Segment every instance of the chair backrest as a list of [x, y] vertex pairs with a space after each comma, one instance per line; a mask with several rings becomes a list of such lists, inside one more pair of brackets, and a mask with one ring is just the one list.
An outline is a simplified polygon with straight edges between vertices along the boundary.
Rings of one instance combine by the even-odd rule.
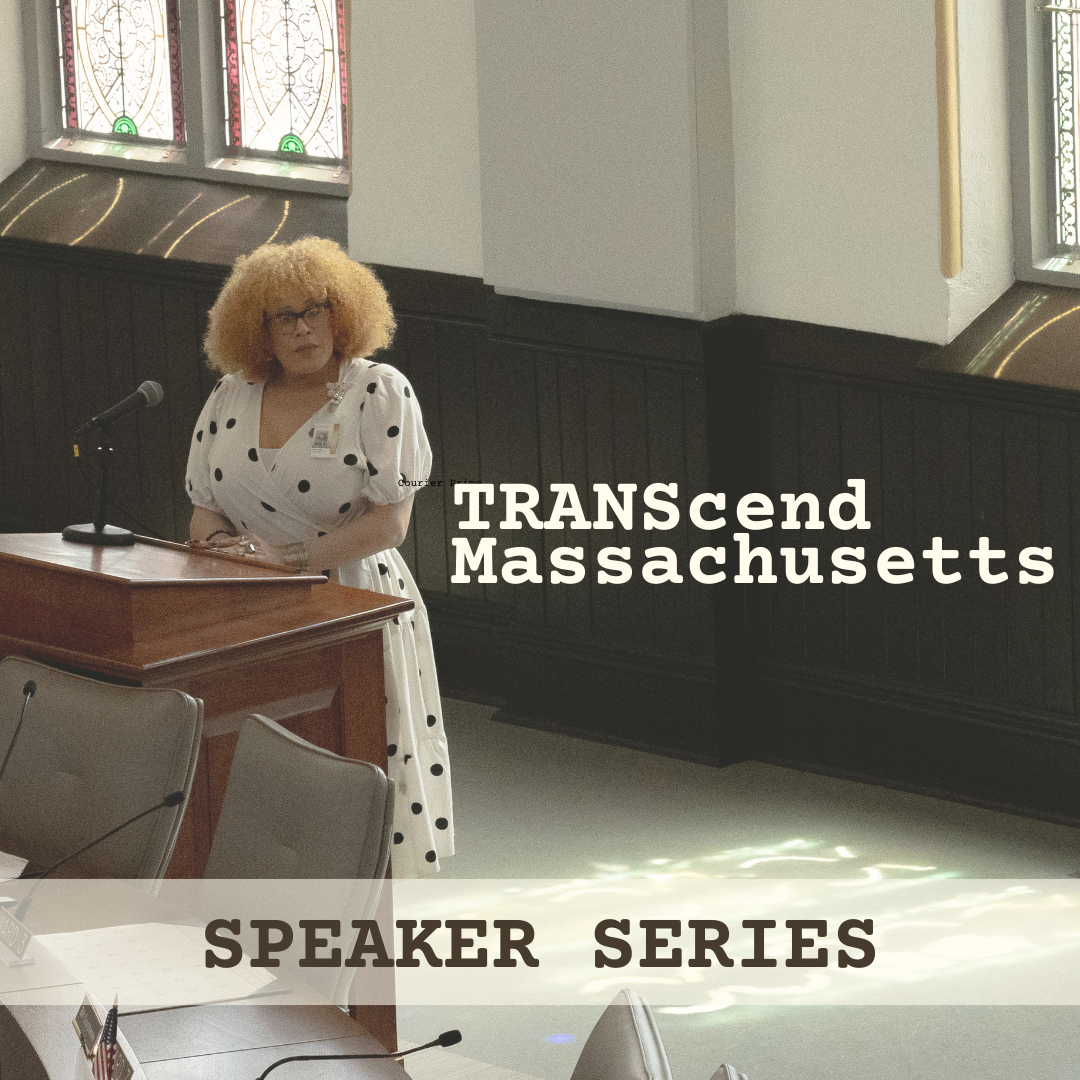
[[647, 1003], [631, 989], [623, 989], [609, 1005], [594, 1027], [580, 1053], [571, 1080], [671, 1080], [669, 1064], [653, 1015]]
[[724, 1064], [722, 1064], [709, 1080], [748, 1080], [747, 1075], [737, 1071], [734, 1067]]
[[381, 879], [386, 873], [392, 825], [393, 784], [381, 769], [372, 764], [343, 757], [310, 744], [265, 717], [253, 714], [243, 721], [206, 870], [207, 878], [348, 878]]
[[[27, 681], [36, 682], [36, 691], [26, 707], [24, 722], [0, 785], [0, 849], [30, 860], [30, 869], [43, 870], [177, 790], [191, 792], [202, 729], [202, 701], [177, 690], [118, 686], [66, 672], [38, 662], [10, 656], [0, 661], [0, 762], [6, 753], [19, 721]], [[168, 866], [187, 801], [179, 806], [156, 811], [59, 869], [59, 877], [161, 878]]]

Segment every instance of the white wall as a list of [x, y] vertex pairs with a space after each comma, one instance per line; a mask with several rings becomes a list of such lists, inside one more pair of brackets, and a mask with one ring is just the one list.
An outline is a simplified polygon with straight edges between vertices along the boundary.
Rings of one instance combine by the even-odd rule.
[[791, 0], [783, 5], [740, 0], [354, 0], [352, 15], [354, 185], [349, 214], [352, 252], [374, 261], [481, 276], [502, 292], [710, 319], [734, 310], [942, 342], [954, 336], [1011, 283], [1003, 0], [961, 0], [960, 12], [964, 270], [950, 283], [940, 276], [934, 4], [896, 4], [894, 0]]
[[348, 209], [350, 255], [360, 260], [482, 277], [475, 46], [472, 0], [351, 0], [350, 53], [352, 112], [350, 139], [353, 184]]
[[728, 0], [693, 0], [694, 40], [694, 67], [696, 87], [695, 130], [697, 143], [698, 233], [701, 299], [698, 317], [706, 319], [720, 317], [736, 310], [736, 232], [731, 80], [728, 41]]
[[936, 342], [947, 342], [1005, 290], [1012, 281], [1003, 0], [965, 0], [960, 4], [961, 128], [964, 270], [951, 284], [940, 275], [935, 27], [933, 3], [897, 4], [892, 0], [807, 0], [779, 5], [730, 0], [730, 27], [736, 166], [737, 306], [743, 312], [867, 330]]
[[6, 178], [27, 159], [25, 74], [20, 6], [19, 0], [0, 0], [0, 102], [4, 103], [0, 115], [0, 179]]
[[913, 338], [941, 341], [946, 329], [949, 290], [939, 271], [937, 128], [934, 4], [897, 4], [890, 0], [806, 0], [778, 5], [749, 0], [731, 0], [730, 33], [736, 155], [737, 307], [743, 312], [875, 331]]
[[[716, 263], [710, 263], [711, 287], [703, 291], [700, 235], [703, 220], [716, 227], [716, 184], [704, 217], [699, 204], [699, 150], [719, 157], [725, 145], [722, 86], [722, 40], [717, 33], [719, 0], [698, 4], [679, 0], [476, 0], [480, 138], [485, 280], [504, 292], [602, 305], [703, 317], [721, 314], [718, 291], [731, 280], [718, 281]], [[711, 182], [724, 162], [713, 159], [706, 174]], [[698, 90], [709, 99], [701, 111], [699, 132]], [[724, 253], [713, 246], [710, 257], [723, 261]]]
[[963, 225], [963, 270], [949, 282], [950, 293], [948, 339], [953, 338], [1012, 284], [1014, 263], [1012, 250], [1008, 78], [1005, 0], [962, 0], [958, 10], [961, 129], [961, 190]]

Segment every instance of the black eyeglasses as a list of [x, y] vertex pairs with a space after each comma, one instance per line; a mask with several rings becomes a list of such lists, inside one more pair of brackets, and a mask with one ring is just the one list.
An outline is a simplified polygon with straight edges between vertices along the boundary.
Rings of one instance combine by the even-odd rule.
[[302, 312], [296, 313], [289, 311], [279, 313], [266, 318], [265, 323], [281, 331], [289, 333], [295, 331], [298, 320], [302, 319], [308, 328], [318, 328], [323, 324], [332, 306], [328, 300], [309, 307]]

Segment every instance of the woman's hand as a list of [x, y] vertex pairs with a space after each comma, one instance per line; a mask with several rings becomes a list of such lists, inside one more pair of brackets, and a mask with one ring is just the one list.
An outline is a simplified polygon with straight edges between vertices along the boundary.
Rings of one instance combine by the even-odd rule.
[[[398, 503], [383, 505], [373, 504], [356, 520], [306, 543], [309, 565], [316, 574], [320, 567], [338, 567], [400, 545], [407, 533], [414, 498], [411, 493]], [[195, 548], [207, 547], [278, 565], [288, 565], [281, 551], [259, 537], [246, 533], [239, 535], [232, 523], [218, 514], [196, 507], [192, 519], [190, 545]]]
[[[249, 557], [265, 562], [285, 566], [285, 560], [279, 548], [272, 545], [257, 536], [249, 536], [245, 554]], [[254, 551], [249, 550], [254, 545]]]
[[204, 541], [190, 541], [189, 546], [195, 549], [208, 549], [245, 557], [277, 565], [285, 565], [285, 561], [279, 549], [257, 536], [250, 534], [241, 534], [237, 536], [229, 535], [220, 535], [211, 537]]
[[195, 507], [191, 521], [189, 546], [195, 549], [210, 549], [255, 559], [277, 565], [285, 565], [285, 560], [280, 551], [262, 538], [245, 533], [239, 533], [233, 523], [221, 515], [201, 507]]
[[189, 531], [190, 540], [201, 544], [208, 540], [222, 536], [231, 537], [237, 536], [239, 531], [230, 520], [222, 515], [202, 507], [196, 506], [193, 510]]
[[336, 568], [385, 550], [399, 547], [406, 538], [414, 496], [410, 494], [400, 502], [386, 505], [373, 504], [355, 521], [332, 530], [325, 535], [306, 542], [309, 564], [316, 573], [320, 567]]

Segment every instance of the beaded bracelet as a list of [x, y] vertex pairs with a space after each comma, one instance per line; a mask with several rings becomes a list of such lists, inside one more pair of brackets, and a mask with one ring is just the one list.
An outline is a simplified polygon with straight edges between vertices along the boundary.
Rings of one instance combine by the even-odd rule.
[[305, 542], [298, 542], [280, 546], [276, 548], [281, 554], [288, 568], [310, 573], [309, 556]]

